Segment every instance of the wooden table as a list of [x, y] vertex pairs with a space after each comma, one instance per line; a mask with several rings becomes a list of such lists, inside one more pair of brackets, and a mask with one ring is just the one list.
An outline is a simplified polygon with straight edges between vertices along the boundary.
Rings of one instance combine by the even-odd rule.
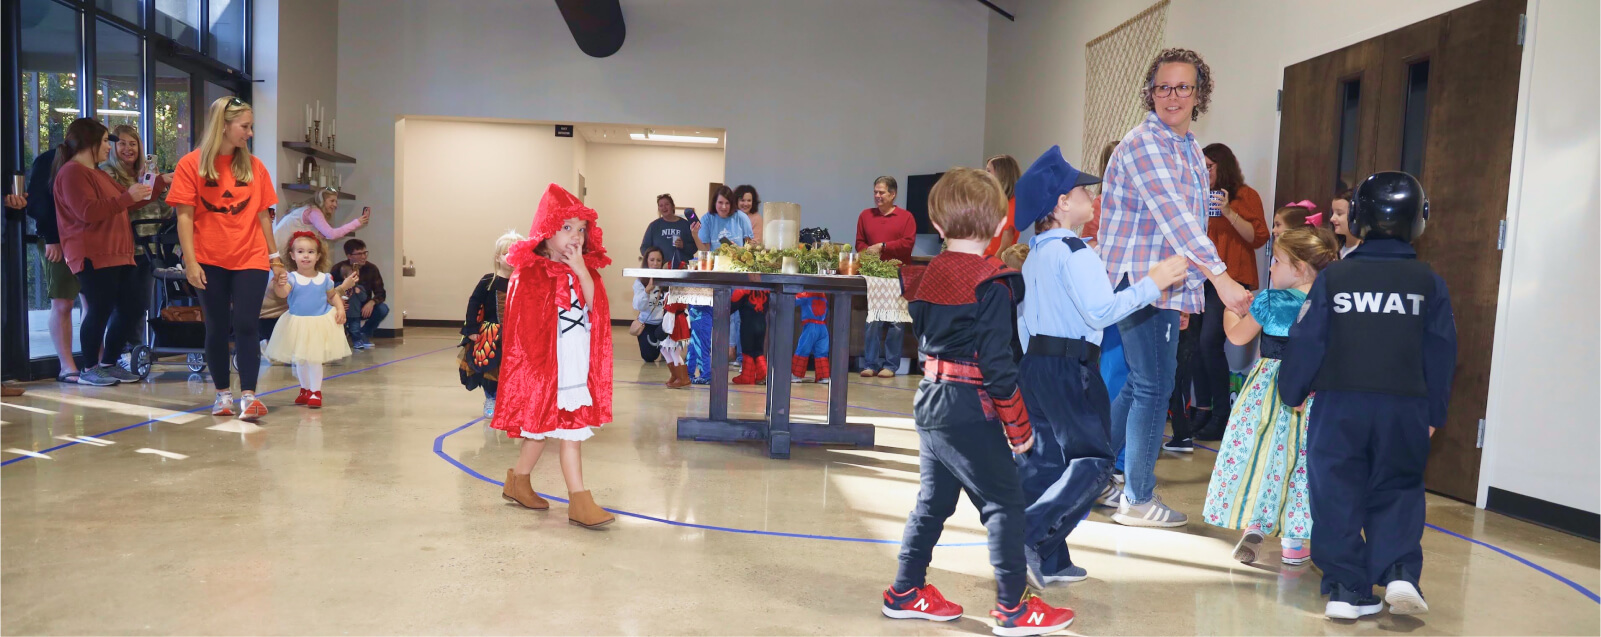
[[[710, 399], [707, 417], [681, 417], [677, 423], [677, 438], [710, 441], [764, 440], [770, 457], [788, 459], [792, 444], [837, 444], [870, 447], [874, 446], [874, 426], [846, 422], [851, 296], [866, 296], [868, 287], [862, 277], [627, 268], [623, 272], [625, 277], [652, 278], [671, 287], [675, 285], [709, 288], [713, 291], [713, 326], [710, 348]], [[731, 291], [737, 288], [761, 290], [769, 292], [767, 341], [768, 378], [765, 420], [731, 419], [728, 415], [728, 352], [730, 335], [729, 323]], [[803, 292], [820, 292], [829, 295], [830, 358], [837, 373], [831, 378], [826, 425], [790, 421], [790, 363], [795, 350], [796, 295]]]

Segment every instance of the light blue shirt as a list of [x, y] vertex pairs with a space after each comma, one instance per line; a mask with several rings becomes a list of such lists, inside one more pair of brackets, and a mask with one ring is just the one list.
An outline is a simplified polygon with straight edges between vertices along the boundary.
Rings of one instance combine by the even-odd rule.
[[1115, 292], [1108, 280], [1104, 263], [1095, 252], [1084, 245], [1073, 231], [1063, 228], [1055, 228], [1030, 238], [1030, 250], [1022, 269], [1025, 282], [1025, 296], [1019, 308], [1018, 328], [1020, 341], [1026, 353], [1031, 335], [1038, 334], [1066, 338], [1084, 339], [1096, 345], [1101, 343], [1103, 328], [1156, 301], [1160, 291], [1152, 280], [1144, 278], [1124, 290]]
[[698, 235], [701, 241], [707, 245], [707, 249], [715, 250], [720, 239], [726, 238], [736, 246], [743, 246], [746, 240], [754, 235], [749, 217], [744, 212], [735, 210], [729, 217], [725, 218], [713, 213], [700, 216], [701, 228]]
[[290, 272], [291, 291], [288, 300], [288, 312], [296, 316], [321, 316], [333, 309], [327, 298], [327, 293], [335, 287], [331, 276], [327, 273], [319, 273], [316, 277], [307, 278], [296, 272]]

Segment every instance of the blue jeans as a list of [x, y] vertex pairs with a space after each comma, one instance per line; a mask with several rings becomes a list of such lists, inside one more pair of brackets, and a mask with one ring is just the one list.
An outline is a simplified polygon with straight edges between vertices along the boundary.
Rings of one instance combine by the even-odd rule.
[[1129, 372], [1126, 383], [1112, 407], [1113, 446], [1125, 448], [1125, 501], [1132, 505], [1144, 504], [1153, 498], [1155, 483], [1154, 470], [1165, 426], [1168, 405], [1175, 379], [1177, 348], [1179, 340], [1179, 312], [1147, 306], [1117, 323]]
[[868, 322], [866, 328], [866, 341], [863, 359], [863, 370], [877, 371], [887, 369], [898, 372], [903, 344], [904, 329], [901, 323], [883, 322]]
[[375, 333], [379, 325], [389, 314], [389, 308], [386, 303], [380, 302], [375, 304], [370, 318], [362, 319], [361, 315], [362, 307], [371, 299], [370, 294], [358, 287], [350, 296], [346, 310], [346, 322], [345, 327], [348, 335], [353, 338], [359, 337], [370, 340]]
[[1033, 450], [1021, 457], [1018, 470], [1027, 502], [1025, 542], [1038, 552], [1043, 573], [1054, 576], [1074, 565], [1066, 539], [1088, 513], [1111, 476], [1114, 452], [1110, 444], [1108, 396], [1096, 363], [1063, 357], [1026, 354], [1019, 365], [1019, 385], [1036, 436]]

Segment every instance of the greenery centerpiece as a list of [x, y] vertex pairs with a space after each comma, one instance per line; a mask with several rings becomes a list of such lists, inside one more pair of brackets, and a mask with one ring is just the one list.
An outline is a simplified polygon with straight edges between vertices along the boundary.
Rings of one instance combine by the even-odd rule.
[[[850, 244], [833, 243], [813, 247], [803, 244], [795, 248], [771, 251], [752, 241], [743, 246], [728, 244], [721, 245], [713, 254], [729, 257], [734, 271], [765, 273], [780, 273], [785, 256], [796, 258], [800, 274], [819, 274], [828, 270], [837, 270], [840, 253], [851, 251]], [[874, 254], [860, 254], [860, 275], [881, 278], [897, 278], [901, 262], [895, 259], [883, 260]]]

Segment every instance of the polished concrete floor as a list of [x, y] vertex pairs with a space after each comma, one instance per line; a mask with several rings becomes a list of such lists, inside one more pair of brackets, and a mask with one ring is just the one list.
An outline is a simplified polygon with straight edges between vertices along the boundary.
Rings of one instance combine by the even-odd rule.
[[[639, 362], [632, 338], [618, 331], [615, 421], [585, 446], [585, 474], [599, 503], [627, 514], [602, 532], [569, 526], [561, 503], [542, 513], [508, 506], [495, 483], [515, 460], [515, 446], [477, 420], [482, 398], [458, 385], [450, 331], [413, 329], [328, 371], [327, 406], [318, 412], [292, 406], [293, 389], [273, 393], [259, 430], [206, 415], [210, 384], [179, 370], [139, 385], [99, 390], [38, 382], [0, 409], [0, 488], [0, 632], [7, 634], [987, 634], [993, 583], [977, 515], [966, 504], [949, 525], [929, 579], [968, 612], [954, 624], [887, 620], [878, 615], [879, 593], [893, 577], [898, 537], [917, 488], [916, 439], [909, 413], [915, 378], [851, 379], [852, 418], [878, 426], [876, 449], [798, 448], [790, 461], [767, 460], [756, 445], [676, 441], [674, 418], [705, 411], [708, 391], [663, 389], [666, 368]], [[1275, 552], [1253, 567], [1230, 561], [1234, 533], [1195, 523], [1181, 530], [1117, 527], [1100, 509], [1073, 535], [1073, 547], [1091, 579], [1044, 594], [1079, 613], [1070, 631], [1085, 634], [1601, 634], [1597, 544], [1430, 496], [1423, 587], [1433, 611], [1420, 619], [1382, 615], [1355, 623], [1324, 620], [1316, 570], [1282, 568]], [[1198, 450], [1194, 455], [1165, 455], [1157, 467], [1164, 498], [1181, 510], [1197, 515], [1213, 454]], [[810, 384], [796, 386], [796, 413], [822, 414], [826, 389]], [[538, 490], [565, 497], [553, 453], [534, 472]], [[263, 391], [296, 386], [286, 367], [271, 367], [261, 381]], [[760, 393], [736, 393], [731, 412], [760, 413]]]

